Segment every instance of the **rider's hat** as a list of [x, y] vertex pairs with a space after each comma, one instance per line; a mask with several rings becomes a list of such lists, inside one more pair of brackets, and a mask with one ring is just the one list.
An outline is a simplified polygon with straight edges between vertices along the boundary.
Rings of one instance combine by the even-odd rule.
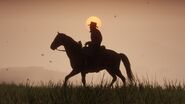
[[88, 25], [91, 27], [97, 27], [97, 23], [96, 22], [92, 22]]

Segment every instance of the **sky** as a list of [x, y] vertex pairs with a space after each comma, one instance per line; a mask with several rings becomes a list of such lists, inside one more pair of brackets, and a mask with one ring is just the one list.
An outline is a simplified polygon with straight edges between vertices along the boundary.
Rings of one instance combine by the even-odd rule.
[[[134, 75], [135, 73], [140, 78], [147, 78], [154, 80], [161, 81], [165, 79], [170, 80], [174, 80], [185, 81], [185, 46], [184, 48], [185, 40], [185, 2], [176, 0], [134, 0], [93, 0], [95, 1], [87, 0], [51, 0], [53, 1], [45, 0], [32, 0], [28, 1], [18, 0], [9, 0], [5, 1], [1, 0], [0, 3], [0, 68], [17, 67], [25, 67], [36, 66], [43, 67], [47, 69], [69, 73], [72, 70], [69, 63], [69, 60], [65, 53], [51, 50], [50, 45], [58, 32], [64, 33], [70, 36], [77, 41], [81, 40], [83, 44], [90, 39], [90, 34], [85, 22], [89, 16], [98, 16], [102, 22], [102, 27], [99, 29], [103, 36], [103, 40], [102, 44], [106, 46], [106, 48], [114, 50], [120, 53], [125, 53], [129, 58]], [[121, 69], [125, 76], [125, 70], [122, 64]]]

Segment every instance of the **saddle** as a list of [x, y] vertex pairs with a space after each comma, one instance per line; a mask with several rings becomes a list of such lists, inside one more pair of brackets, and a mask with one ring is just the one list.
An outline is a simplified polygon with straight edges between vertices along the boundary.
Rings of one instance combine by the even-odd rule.
[[83, 47], [82, 49], [82, 53], [85, 55], [90, 56], [94, 56], [99, 55], [106, 50], [105, 46], [100, 46], [100, 48], [94, 49], [90, 47]]
[[105, 53], [106, 49], [107, 48], [103, 45], [98, 48], [99, 49], [94, 50], [90, 47], [84, 46], [83, 48], [82, 43], [80, 40], [78, 43], [80, 46], [82, 50], [82, 53], [84, 57], [83, 56], [84, 63], [86, 68], [96, 68], [97, 64], [98, 58], [99, 57]]
[[84, 55], [84, 62], [86, 67], [91, 68], [95, 68], [97, 65], [98, 58], [102, 55], [104, 54], [102, 53], [104, 53], [106, 49], [105, 46], [100, 46], [100, 48], [98, 49], [93, 50], [92, 48], [88, 47], [84, 47], [82, 48], [82, 52]]

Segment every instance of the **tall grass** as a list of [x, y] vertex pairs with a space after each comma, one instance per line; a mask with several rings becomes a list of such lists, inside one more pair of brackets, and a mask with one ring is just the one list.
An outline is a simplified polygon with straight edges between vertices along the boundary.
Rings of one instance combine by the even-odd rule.
[[108, 87], [108, 84], [104, 83], [105, 84], [96, 85], [96, 86], [92, 84], [86, 87], [69, 84], [65, 87], [62, 83], [58, 83], [48, 82], [48, 84], [43, 84], [39, 86], [34, 86], [27, 83], [28, 84], [22, 84], [18, 85], [14, 84], [5, 84], [7, 83], [0, 84], [0, 104], [185, 104], [185, 86], [184, 84], [176, 83], [167, 83], [163, 86], [161, 86], [156, 83], [150, 84], [150, 83], [146, 81], [141, 82], [137, 82], [130, 84], [125, 85], [127, 86], [121, 86], [118, 84], [111, 88]]

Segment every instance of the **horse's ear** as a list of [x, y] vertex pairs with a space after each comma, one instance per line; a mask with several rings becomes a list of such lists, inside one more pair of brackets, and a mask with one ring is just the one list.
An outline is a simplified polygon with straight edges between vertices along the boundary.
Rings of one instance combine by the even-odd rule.
[[60, 34], [58, 31], [57, 34]]

